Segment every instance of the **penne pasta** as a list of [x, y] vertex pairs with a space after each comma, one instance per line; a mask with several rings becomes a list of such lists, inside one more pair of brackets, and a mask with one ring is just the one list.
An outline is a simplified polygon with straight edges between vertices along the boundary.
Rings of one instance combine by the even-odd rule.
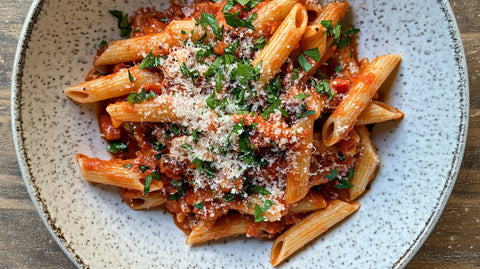
[[192, 230], [188, 236], [186, 242], [189, 245], [201, 243], [212, 240], [217, 240], [221, 238], [232, 236], [242, 235], [246, 233], [248, 227], [252, 224], [251, 220], [239, 214], [231, 214], [219, 218], [215, 223], [212, 228], [206, 228], [202, 225], [198, 225], [194, 228]]
[[328, 206], [326, 201], [321, 194], [316, 193], [312, 192], [309, 192], [305, 197], [296, 204], [289, 209], [289, 213], [294, 213], [292, 214], [310, 212], [322, 209]]
[[309, 117], [306, 117], [293, 127], [293, 129], [303, 129], [307, 133], [298, 148], [291, 151], [291, 169], [287, 172], [286, 179], [287, 186], [286, 195], [286, 200], [287, 204], [292, 204], [297, 202], [301, 199], [308, 193], [309, 187], [310, 166], [312, 150], [313, 134], [313, 119]]
[[265, 87], [269, 82], [279, 72], [280, 68], [288, 57], [291, 52], [295, 49], [305, 30], [308, 22], [307, 12], [304, 6], [300, 4], [296, 4], [277, 30], [266, 47], [262, 49], [252, 63], [253, 67], [261, 64], [261, 70], [259, 82], [261, 88]]
[[[133, 170], [124, 166], [127, 162], [120, 160], [116, 160], [104, 161], [97, 158], [90, 158], [81, 154], [77, 154], [76, 158], [83, 176], [88, 181], [94, 183], [99, 183], [144, 192], [144, 183], [141, 182], [145, 177], [142, 173]], [[163, 188], [163, 183], [160, 181], [153, 180], [150, 185], [150, 190], [153, 191], [158, 190]]]
[[269, 22], [282, 21], [290, 12], [296, 3], [298, 3], [298, 0], [272, 0], [256, 12], [258, 18], [253, 21], [253, 26], [257, 29], [262, 28], [262, 26], [268, 24]]
[[[145, 69], [140, 69], [137, 67], [133, 67], [128, 69], [126, 68], [121, 70], [116, 73], [105, 76], [79, 84], [79, 85], [72, 86], [64, 90], [65, 95], [75, 101], [81, 103], [91, 103], [118, 97], [135, 91], [144, 84], [159, 83], [162, 81], [161, 77], [157, 74]], [[129, 72], [133, 79], [133, 81], [130, 81]]]
[[348, 216], [357, 210], [360, 206], [359, 202], [348, 203], [338, 200], [333, 200], [326, 208], [311, 214], [300, 222], [286, 231], [275, 240], [273, 244], [270, 259], [273, 266], [279, 265], [283, 261], [306, 244], [311, 241]]
[[399, 110], [388, 105], [382, 102], [376, 101], [372, 101], [359, 116], [355, 124], [356, 125], [362, 125], [373, 124], [387, 121], [397, 119], [404, 118], [404, 113]]
[[369, 137], [370, 135], [366, 127], [364, 126], [358, 126], [354, 128], [360, 136], [360, 141], [359, 158], [354, 168], [355, 172], [353, 178], [350, 182], [355, 186], [349, 189], [349, 200], [352, 201], [356, 199], [365, 191], [366, 187], [374, 175], [375, 171], [379, 164], [379, 157], [377, 156], [375, 148]]
[[148, 209], [154, 207], [159, 206], [165, 203], [168, 198], [162, 190], [150, 192], [144, 195], [143, 192], [137, 191], [133, 191], [129, 189], [120, 189], [120, 193], [123, 200], [131, 209], [137, 210]]
[[[190, 37], [197, 40], [204, 34], [203, 28], [196, 26], [195, 20], [182, 20], [180, 21], [173, 21], [161, 32], [157, 34], [152, 34], [123, 40], [115, 41], [108, 45], [107, 49], [96, 59], [95, 64], [96, 66], [117, 64], [117, 63], [141, 60], [151, 52], [155, 55], [164, 54], [164, 50], [174, 46], [180, 45], [183, 41]], [[191, 35], [191, 31], [194, 31], [192, 37]]]
[[330, 146], [336, 143], [344, 137], [353, 127], [358, 117], [368, 105], [370, 103], [373, 96], [400, 61], [401, 57], [398, 55], [385, 55], [379, 57], [372, 61], [357, 81], [355, 82], [347, 96], [339, 105], [325, 123], [322, 130], [322, 135], [325, 145]]

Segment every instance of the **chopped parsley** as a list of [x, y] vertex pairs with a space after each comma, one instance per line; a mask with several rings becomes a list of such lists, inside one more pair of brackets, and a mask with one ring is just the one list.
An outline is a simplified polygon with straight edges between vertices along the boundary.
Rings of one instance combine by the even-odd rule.
[[330, 84], [329, 84], [328, 80], [324, 79], [321, 81], [316, 80], [318, 79], [312, 79], [313, 85], [316, 91], [321, 94], [325, 94], [328, 96], [329, 100], [333, 98], [334, 97], [334, 93], [331, 90]]
[[185, 197], [186, 195], [183, 189], [183, 184], [181, 180], [176, 180], [172, 179], [171, 182], [170, 182], [173, 187], [175, 187], [182, 196]]
[[337, 168], [334, 168], [331, 172], [330, 174], [325, 176], [329, 181], [333, 181], [334, 179], [338, 177], [339, 181], [339, 184], [336, 184], [334, 187], [338, 189], [346, 189], [354, 187], [354, 185], [349, 181], [353, 179], [354, 173], [354, 168], [353, 165], [350, 169], [347, 179], [340, 176], [338, 176], [338, 172]]
[[187, 67], [185, 62], [184, 61], [180, 67], [180, 69], [185, 78], [190, 78], [195, 85], [195, 79], [199, 77], [199, 71], [194, 69], [192, 70], [191, 70]]
[[225, 13], [229, 12], [234, 6], [235, 4], [239, 4], [245, 7], [244, 11], [245, 10], [249, 10], [253, 8], [261, 2], [264, 0], [228, 0], [223, 9], [222, 12]]
[[316, 61], [320, 61], [321, 59], [321, 57], [319, 53], [318, 48], [315, 48], [310, 50], [304, 51], [297, 57], [297, 61], [300, 66], [303, 70], [307, 72], [311, 70], [313, 67], [310, 63], [306, 57], [307, 56], [308, 56], [314, 60]]
[[106, 40], [102, 40], [99, 45], [98, 48], [101, 49], [106, 45], [107, 45], [108, 42]]
[[194, 203], [194, 207], [200, 209], [200, 210], [204, 208], [204, 202], [203, 201], [195, 204]]
[[192, 137], [194, 142], [197, 143], [198, 141], [198, 135], [202, 133], [203, 132], [196, 129], [195, 128], [192, 132]]
[[228, 202], [233, 201], [235, 199], [235, 195], [231, 193], [229, 193], [225, 195], [226, 196], [222, 198], [223, 201]]
[[143, 87], [140, 93], [137, 93], [133, 92], [128, 95], [127, 100], [130, 104], [140, 103], [144, 101], [144, 100], [148, 100], [152, 99], [152, 100], [157, 97], [157, 94], [153, 91], [151, 91], [147, 94], [145, 89]]
[[206, 177], [210, 179], [215, 177], [216, 169], [214, 165], [214, 162], [210, 161], [204, 161], [197, 158], [196, 158], [191, 162], [196, 165], [196, 170], [197, 170], [203, 173]]
[[227, 24], [235, 28], [240, 27], [245, 27], [254, 31], [255, 31], [255, 28], [252, 23], [257, 17], [257, 13], [252, 14], [248, 19], [244, 20], [241, 19], [237, 16], [240, 15], [240, 12], [237, 12], [233, 13], [224, 13], [225, 20]]
[[131, 31], [131, 27], [130, 23], [128, 19], [128, 14], [123, 14], [123, 12], [118, 10], [109, 10], [109, 13], [115, 17], [116, 19], [117, 17], [118, 25], [118, 26], [121, 31], [121, 37], [127, 37], [129, 36]]
[[311, 96], [311, 94], [307, 94], [303, 92], [299, 92], [295, 97], [295, 99], [300, 100], [302, 100], [310, 96]]
[[152, 52], [149, 52], [149, 53], [142, 61], [139, 66], [140, 69], [148, 68], [152, 68], [157, 67], [161, 65], [161, 56], [155, 57]]
[[270, 200], [266, 200], [264, 203], [263, 207], [261, 207], [256, 204], [255, 205], [254, 210], [255, 208], [254, 214], [254, 218], [255, 222], [260, 222], [265, 220], [266, 218], [263, 216], [261, 216], [264, 212], [268, 210], [273, 204], [274, 203]]
[[255, 193], [263, 195], [271, 195], [271, 193], [269, 191], [262, 187], [257, 185], [253, 185], [253, 190], [254, 188]]
[[172, 195], [166, 200], [172, 201], [173, 200], [178, 201], [179, 199], [178, 194], [176, 193]]
[[343, 69], [342, 65], [337, 65], [339, 66], [335, 67], [335, 71], [338, 72], [342, 72]]
[[266, 46], [265, 37], [266, 36], [263, 36], [261, 37], [254, 42], [254, 46], [253, 49], [259, 50], [264, 48]]
[[117, 153], [120, 151], [128, 152], [128, 148], [126, 144], [120, 141], [111, 141], [109, 145], [107, 146], [107, 150], [112, 153]]
[[334, 27], [333, 22], [330, 20], [327, 21], [322, 21], [321, 23], [327, 30], [327, 34], [333, 36], [333, 44], [337, 44], [337, 48], [342, 48], [347, 46], [350, 41], [351, 37], [353, 36], [361, 30], [358, 29], [353, 27], [342, 34], [342, 29], [341, 25], [337, 23]]
[[294, 68], [293, 70], [293, 74], [292, 79], [295, 80], [299, 79], [299, 70], [298, 68]]
[[148, 174], [145, 178], [144, 191], [144, 195], [148, 193], [150, 190], [150, 186], [152, 179], [153, 178], [149, 175]]
[[136, 80], [135, 79], [132, 75], [130, 71], [131, 70], [127, 68], [128, 76], [130, 82], [132, 83]]
[[126, 164], [123, 166], [126, 168], [131, 168], [132, 167], [130, 163]]
[[217, 39], [218, 40], [222, 40], [223, 38], [224, 27], [223, 24], [221, 28], [219, 27], [217, 19], [215, 15], [210, 14], [206, 13], [202, 13], [200, 20], [200, 23], [205, 30], [208, 24], [211, 28]]
[[140, 165], [140, 168], [141, 172], [144, 172], [150, 169], [150, 167], [144, 165]]

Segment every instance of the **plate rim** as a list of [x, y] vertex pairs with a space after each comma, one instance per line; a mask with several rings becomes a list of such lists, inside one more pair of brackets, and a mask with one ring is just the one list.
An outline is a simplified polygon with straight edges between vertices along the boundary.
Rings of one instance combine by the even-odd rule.
[[[18, 110], [20, 106], [20, 99], [16, 97], [22, 90], [23, 69], [25, 62], [26, 50], [39, 15], [46, 0], [33, 0], [23, 26], [16, 50], [13, 67], [11, 89], [11, 120], [14, 145], [19, 166], [26, 189], [43, 223], [58, 245], [74, 265], [79, 268], [89, 267], [76, 252], [74, 248], [69, 245], [63, 235], [61, 228], [56, 226], [55, 222], [51, 217], [48, 208], [33, 184], [35, 176], [30, 172], [28, 158], [24, 146], [22, 119]], [[426, 222], [424, 228], [413, 241], [407, 250], [393, 266], [393, 268], [403, 268], [408, 264], [424, 243], [432, 232], [444, 210], [453, 189], [460, 170], [465, 150], [468, 131], [469, 117], [469, 88], [468, 69], [461, 34], [451, 6], [448, 0], [441, 0], [440, 4], [449, 28], [449, 37], [453, 44], [455, 55], [455, 62], [458, 69], [460, 79], [458, 89], [460, 96], [460, 119], [459, 132], [450, 171], [448, 172], [447, 179], [442, 189], [439, 200], [433, 209], [432, 213]]]

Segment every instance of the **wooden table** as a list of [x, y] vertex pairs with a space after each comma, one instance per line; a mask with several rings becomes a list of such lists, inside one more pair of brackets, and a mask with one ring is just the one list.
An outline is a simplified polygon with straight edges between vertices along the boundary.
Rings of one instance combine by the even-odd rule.
[[[10, 90], [12, 69], [16, 47], [31, 0], [0, 0], [0, 17], [2, 21], [0, 25], [0, 147], [2, 151], [0, 158], [0, 268], [75, 268], [57, 245], [43, 224], [28, 195], [21, 176], [15, 153], [11, 131], [10, 112]], [[454, 190], [439, 222], [426, 242], [407, 268], [480, 268], [480, 0], [450, 0], [456, 16], [464, 42], [469, 71], [471, 103], [468, 140], [461, 170]]]

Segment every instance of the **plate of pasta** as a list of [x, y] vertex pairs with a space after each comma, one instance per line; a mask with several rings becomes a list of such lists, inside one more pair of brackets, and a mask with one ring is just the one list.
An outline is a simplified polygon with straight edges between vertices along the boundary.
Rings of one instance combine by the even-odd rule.
[[240, 0], [199, 1], [43, 1], [33, 3], [17, 53], [12, 90], [12, 122], [17, 154], [27, 188], [44, 222], [72, 262], [78, 267], [247, 268], [295, 267], [380, 268], [405, 266], [431, 232], [442, 211], [455, 182], [463, 154], [468, 118], [468, 86], [463, 48], [448, 1], [426, 1], [422, 10], [412, 10], [416, 0], [384, 1]]

